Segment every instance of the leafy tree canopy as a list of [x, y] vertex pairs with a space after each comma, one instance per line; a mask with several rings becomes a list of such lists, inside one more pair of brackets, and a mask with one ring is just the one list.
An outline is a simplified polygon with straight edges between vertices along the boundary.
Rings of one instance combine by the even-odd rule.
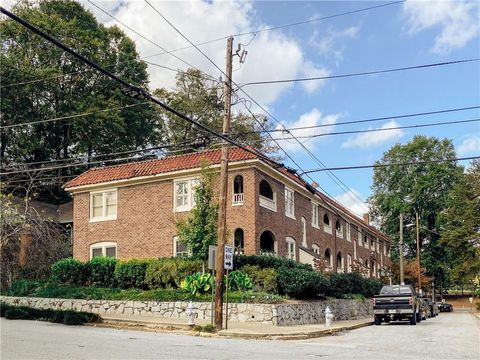
[[[396, 165], [385, 167], [375, 168], [372, 187], [373, 193], [369, 200], [372, 214], [380, 224], [383, 231], [391, 237], [395, 243], [399, 240], [399, 215], [403, 212], [405, 220], [404, 238], [407, 258], [416, 256], [415, 226], [408, 226], [409, 223], [415, 224], [415, 213], [419, 212], [420, 222], [420, 239], [423, 265], [426, 269], [428, 275], [434, 275], [439, 282], [446, 279], [445, 267], [446, 253], [444, 248], [438, 244], [440, 221], [438, 215], [447, 208], [449, 201], [449, 193], [461, 178], [463, 168], [455, 162], [447, 161], [412, 165]], [[441, 140], [433, 137], [415, 136], [409, 143], [402, 145], [398, 144], [394, 146], [384, 154], [377, 164], [386, 164], [416, 161], [426, 161], [455, 158], [455, 153], [452, 141], [447, 139]], [[398, 257], [398, 247], [394, 246], [392, 253], [394, 257]]]

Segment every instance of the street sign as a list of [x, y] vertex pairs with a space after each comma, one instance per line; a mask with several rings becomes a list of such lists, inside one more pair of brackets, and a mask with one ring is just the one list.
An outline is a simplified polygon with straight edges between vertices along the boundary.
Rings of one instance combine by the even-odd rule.
[[215, 270], [216, 258], [216, 251], [217, 247], [214, 245], [209, 245], [208, 258], [208, 269], [213, 270]]
[[225, 245], [224, 250], [224, 269], [228, 270], [232, 270], [233, 268], [233, 262], [234, 248], [233, 246]]

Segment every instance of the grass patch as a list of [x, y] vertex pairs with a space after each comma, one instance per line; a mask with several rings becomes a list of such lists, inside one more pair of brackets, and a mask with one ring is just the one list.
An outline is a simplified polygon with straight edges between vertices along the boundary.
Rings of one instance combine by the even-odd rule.
[[[14, 283], [12, 286], [5, 294], [9, 296], [25, 296], [47, 298], [80, 299], [93, 300], [122, 300], [145, 301], [160, 301], [164, 302], [179, 301], [191, 301], [191, 293], [181, 289], [160, 289], [150, 290], [88, 287], [77, 287], [65, 285], [58, 285], [50, 282], [30, 281], [22, 280], [20, 284]], [[279, 295], [253, 291], [235, 291], [229, 293], [229, 302], [234, 303], [278, 303], [285, 302], [287, 298]], [[196, 302], [211, 302], [211, 294], [198, 294], [195, 299]]]
[[203, 326], [201, 325], [194, 325], [192, 329], [193, 331], [200, 332], [215, 333], [216, 331], [216, 330], [215, 326], [211, 325], [212, 324], [208, 324]]
[[15, 306], [0, 302], [0, 316], [12, 320], [20, 319], [25, 320], [36, 320], [60, 323], [67, 325], [80, 325], [85, 323], [100, 322], [101, 320], [100, 316], [96, 314], [84, 312], [79, 312], [72, 310], [35, 309], [35, 308], [23, 306]]

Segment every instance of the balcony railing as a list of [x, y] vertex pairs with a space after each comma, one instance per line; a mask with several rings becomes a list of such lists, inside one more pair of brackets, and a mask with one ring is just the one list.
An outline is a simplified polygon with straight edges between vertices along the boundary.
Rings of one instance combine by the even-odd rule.
[[244, 193], [237, 193], [233, 194], [233, 205], [242, 205], [244, 202]]
[[259, 202], [260, 206], [267, 208], [274, 211], [277, 211], [276, 206], [275, 197], [274, 200], [268, 198], [261, 195], [259, 195]]

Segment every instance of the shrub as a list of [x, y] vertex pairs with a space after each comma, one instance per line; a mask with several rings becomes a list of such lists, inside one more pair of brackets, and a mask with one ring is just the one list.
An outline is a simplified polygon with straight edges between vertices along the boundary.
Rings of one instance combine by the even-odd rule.
[[6, 310], [5, 314], [5, 318], [8, 319], [12, 320], [21, 319], [25, 320], [29, 319], [29, 314], [27, 310], [26, 310], [22, 307], [15, 307], [10, 309]]
[[351, 283], [351, 278], [350, 274], [338, 273], [332, 273], [329, 277], [330, 286], [327, 295], [338, 298], [344, 298], [348, 294], [353, 293]]
[[13, 306], [8, 304], [4, 302], [0, 302], [0, 317], [5, 317], [5, 315], [6, 311], [12, 308]]
[[52, 265], [51, 270], [51, 279], [55, 282], [61, 284], [70, 284], [79, 286], [83, 285], [86, 279], [86, 268], [85, 264], [78, 260], [71, 258], [66, 258], [58, 261]]
[[180, 288], [182, 282], [187, 275], [191, 275], [202, 270], [202, 261], [200, 260], [185, 259], [179, 258], [160, 258], [162, 259], [150, 261], [147, 267], [145, 275], [145, 283], [147, 287], [151, 289], [162, 288]]
[[12, 306], [1, 302], [0, 306], [2, 310], [2, 317], [13, 320], [16, 319], [35, 320], [39, 320], [65, 324], [66, 325], [80, 325], [87, 322], [98, 322], [102, 320], [98, 314], [79, 312], [71, 310], [38, 309], [24, 306]]
[[115, 283], [115, 276], [114, 276], [117, 259], [112, 257], [95, 257], [86, 263], [86, 272], [88, 275], [88, 284], [99, 287], [113, 287]]
[[248, 275], [252, 280], [253, 284], [253, 288], [257, 291], [262, 291], [270, 293], [278, 293], [278, 274], [276, 270], [272, 268], [265, 268], [261, 269], [257, 266], [253, 265], [247, 265], [239, 269]]
[[212, 289], [214, 280], [210, 273], [201, 273], [199, 272], [192, 275], [187, 275], [184, 281], [182, 281], [181, 286], [182, 289], [188, 291], [194, 298], [197, 293], [207, 293]]
[[145, 288], [145, 275], [148, 264], [151, 260], [139, 260], [133, 259], [126, 261], [118, 261], [116, 265], [114, 274], [115, 280], [116, 285], [121, 288]]
[[378, 280], [372, 279], [365, 279], [365, 292], [363, 295], [368, 298], [370, 298], [379, 293], [382, 287], [382, 282]]
[[234, 269], [241, 268], [247, 265], [252, 265], [257, 266], [261, 269], [266, 268], [273, 268], [278, 269], [283, 267], [288, 268], [292, 268], [304, 270], [309, 271], [313, 271], [313, 268], [308, 264], [299, 263], [294, 261], [293, 260], [275, 256], [261, 255], [262, 256], [254, 255], [241, 255], [234, 257]]
[[322, 274], [317, 272], [300, 269], [281, 268], [278, 273], [278, 279], [279, 291], [280, 293], [294, 298], [303, 299], [312, 299], [327, 293], [329, 286], [329, 280]]
[[[245, 273], [239, 270], [237, 270], [229, 273], [229, 290], [232, 291], [245, 291], [250, 290], [253, 288], [253, 284], [251, 278]], [[225, 282], [226, 284], [226, 279]]]
[[7, 291], [7, 295], [10, 296], [29, 296], [36, 291], [37, 288], [42, 286], [43, 282], [31, 280], [23, 279], [19, 279], [12, 283], [10, 287]]

